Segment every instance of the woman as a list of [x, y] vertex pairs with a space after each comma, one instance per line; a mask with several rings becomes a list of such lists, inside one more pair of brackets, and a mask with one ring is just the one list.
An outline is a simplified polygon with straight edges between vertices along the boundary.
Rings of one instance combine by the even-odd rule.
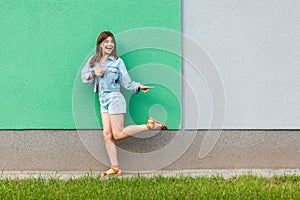
[[122, 174], [117, 157], [117, 149], [113, 139], [120, 140], [144, 131], [158, 129], [166, 130], [167, 129], [166, 125], [150, 117], [146, 124], [138, 125], [131, 125], [124, 128], [124, 113], [126, 113], [126, 102], [123, 96], [120, 92], [120, 84], [126, 89], [130, 90], [137, 94], [141, 90], [146, 93], [153, 87], [145, 86], [139, 83], [132, 81], [129, 76], [124, 63], [122, 59], [117, 56], [115, 39], [112, 33], [108, 31], [104, 31], [99, 36], [97, 40], [96, 50], [96, 54], [90, 58], [81, 71], [81, 78], [84, 83], [94, 84], [94, 92], [98, 92], [99, 96], [100, 106], [103, 128], [103, 134], [107, 152], [111, 164], [111, 168], [101, 174], [102, 177], [112, 175], [120, 175]]

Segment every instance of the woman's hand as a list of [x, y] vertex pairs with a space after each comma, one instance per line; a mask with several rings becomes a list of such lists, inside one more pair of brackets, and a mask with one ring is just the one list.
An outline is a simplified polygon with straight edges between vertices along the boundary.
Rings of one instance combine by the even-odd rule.
[[147, 86], [141, 85], [139, 86], [140, 90], [141, 90], [145, 93], [149, 91], [149, 89], [155, 88], [152, 86]]
[[103, 76], [103, 75], [106, 70], [105, 70], [98, 68], [95, 70], [95, 75], [98, 76]]

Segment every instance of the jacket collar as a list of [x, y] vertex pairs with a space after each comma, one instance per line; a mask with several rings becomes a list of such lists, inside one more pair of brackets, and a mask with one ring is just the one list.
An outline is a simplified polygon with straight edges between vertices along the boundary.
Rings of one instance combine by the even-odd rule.
[[110, 56], [109, 55], [108, 60], [113, 60], [111, 61], [116, 60], [114, 56]]

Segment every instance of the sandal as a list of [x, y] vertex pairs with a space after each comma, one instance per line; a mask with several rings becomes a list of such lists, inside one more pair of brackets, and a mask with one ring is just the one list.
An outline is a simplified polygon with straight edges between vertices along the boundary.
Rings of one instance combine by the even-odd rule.
[[123, 175], [122, 174], [122, 172], [119, 166], [120, 165], [117, 165], [113, 166], [108, 170], [104, 172], [102, 172], [101, 177], [101, 178], [111, 176], [116, 176], [114, 175], [119, 176]]
[[149, 131], [150, 130], [158, 129], [162, 130], [166, 130], [168, 129], [166, 125], [163, 123], [159, 121], [158, 121], [155, 119], [151, 117], [150, 116], [146, 124], [146, 125]]

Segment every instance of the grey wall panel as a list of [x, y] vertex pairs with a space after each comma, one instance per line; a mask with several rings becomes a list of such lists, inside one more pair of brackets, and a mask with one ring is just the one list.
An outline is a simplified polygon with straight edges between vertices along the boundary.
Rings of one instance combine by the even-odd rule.
[[[272, 1], [264, 0], [260, 1], [240, 0], [223, 1], [217, 0], [183, 0], [182, 5], [182, 32], [193, 39], [203, 48], [214, 63], [220, 74], [224, 85], [226, 98], [226, 115], [223, 128], [252, 129], [289, 129], [300, 128], [300, 95], [299, 91], [300, 81], [300, 2], [295, 0], [278, 0]], [[201, 73], [195, 73], [196, 67], [186, 61], [183, 61], [183, 75], [192, 85], [192, 89], [188, 87], [188, 83], [183, 83], [184, 120], [183, 124], [184, 128], [209, 128], [213, 108], [209, 91], [205, 81], [206, 77], [201, 77]], [[195, 111], [192, 102], [192, 96], [197, 96], [200, 113]], [[199, 117], [199, 123], [196, 127], [189, 119]], [[185, 58], [188, 46], [183, 45], [183, 58]]]
[[[164, 131], [156, 134], [149, 138], [142, 138], [132, 137], [117, 142], [119, 162], [124, 172], [128, 172], [149, 171], [162, 169], [167, 170], [219, 169], [299, 169], [300, 163], [300, 131], [260, 131], [224, 130], [220, 136], [214, 146], [203, 159], [199, 157], [199, 153], [204, 146], [206, 135], [215, 133], [212, 131]], [[68, 130], [42, 130], [6, 131], [2, 130], [0, 133], [0, 167], [2, 172], [13, 171], [61, 171], [79, 171], [83, 172], [98, 171], [102, 171], [107, 169], [106, 153], [103, 141], [102, 131], [96, 130]], [[159, 156], [150, 156], [146, 161], [140, 158], [151, 154], [157, 152]], [[183, 149], [178, 146], [184, 142], [187, 142], [187, 148]], [[127, 151], [126, 155], [121, 152]], [[166, 155], [163, 153], [168, 149]]]

